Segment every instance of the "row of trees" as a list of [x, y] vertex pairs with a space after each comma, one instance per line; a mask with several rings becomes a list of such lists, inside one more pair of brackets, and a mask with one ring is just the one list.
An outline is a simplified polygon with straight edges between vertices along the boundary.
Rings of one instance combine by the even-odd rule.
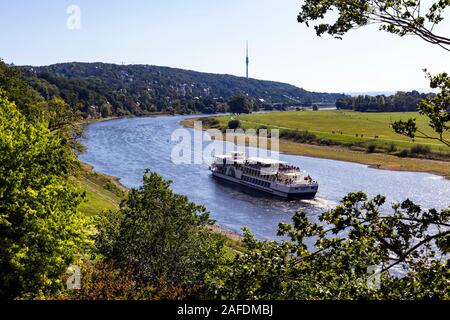
[[336, 102], [337, 109], [345, 109], [363, 112], [403, 112], [416, 111], [418, 110], [417, 106], [419, 102], [428, 97], [434, 94], [426, 94], [415, 91], [410, 92], [398, 92], [394, 95], [390, 96], [380, 95], [374, 96], [362, 95], [355, 97], [340, 98]]

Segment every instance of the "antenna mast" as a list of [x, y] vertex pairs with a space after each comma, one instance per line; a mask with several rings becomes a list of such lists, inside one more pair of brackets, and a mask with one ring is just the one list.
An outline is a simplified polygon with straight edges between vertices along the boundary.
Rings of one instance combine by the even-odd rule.
[[246, 77], [249, 78], [249, 61], [248, 46], [248, 40], [246, 43]]

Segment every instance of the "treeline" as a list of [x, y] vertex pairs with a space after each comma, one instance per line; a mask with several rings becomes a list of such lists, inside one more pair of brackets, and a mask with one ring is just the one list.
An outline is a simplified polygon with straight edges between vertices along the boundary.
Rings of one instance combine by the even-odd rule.
[[345, 109], [363, 112], [404, 112], [417, 111], [417, 106], [420, 101], [428, 96], [433, 95], [430, 93], [426, 94], [415, 91], [409, 92], [398, 92], [394, 95], [390, 96], [380, 95], [374, 96], [364, 95], [353, 97], [346, 97], [337, 99], [336, 104], [337, 109]]
[[41, 67], [21, 67], [29, 84], [46, 99], [56, 96], [63, 98], [72, 108], [81, 112], [84, 116], [141, 115], [158, 112], [177, 113], [211, 113], [224, 112], [224, 102], [235, 95], [245, 95], [251, 97], [268, 105], [273, 103], [288, 104], [309, 104], [313, 101], [334, 103], [337, 99], [345, 95], [312, 92], [287, 84], [269, 81], [264, 81], [227, 75], [210, 74], [178, 69], [145, 65], [119, 65], [99, 63], [67, 63]]

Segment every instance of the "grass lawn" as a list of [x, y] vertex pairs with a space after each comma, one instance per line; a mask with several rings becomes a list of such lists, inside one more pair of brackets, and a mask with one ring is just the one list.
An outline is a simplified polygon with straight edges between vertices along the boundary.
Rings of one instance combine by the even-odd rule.
[[85, 213], [91, 215], [99, 214], [105, 210], [117, 210], [126, 192], [125, 188], [120, 185], [115, 178], [93, 172], [91, 167], [83, 164], [81, 173], [77, 176], [72, 178], [76, 185], [86, 192], [86, 201], [80, 206], [80, 210]]
[[[302, 131], [306, 130], [315, 134], [318, 138], [333, 140], [342, 143], [368, 142], [373, 143], [381, 147], [385, 147], [393, 143], [399, 149], [409, 148], [414, 145], [421, 144], [429, 146], [433, 152], [441, 153], [450, 153], [449, 148], [438, 141], [426, 139], [418, 138], [413, 141], [406, 137], [396, 134], [390, 127], [390, 123], [397, 120], [405, 120], [411, 118], [416, 118], [419, 129], [428, 134], [433, 135], [433, 130], [429, 128], [427, 118], [417, 113], [364, 113], [340, 110], [329, 110], [327, 111], [300, 111], [261, 113], [245, 115], [241, 115], [237, 117], [241, 122], [241, 126], [245, 129], [250, 128], [257, 128], [264, 125], [270, 128], [289, 129]], [[226, 127], [230, 119], [236, 117], [228, 116], [214, 117], [220, 121], [220, 127]], [[450, 139], [450, 135], [446, 136]]]

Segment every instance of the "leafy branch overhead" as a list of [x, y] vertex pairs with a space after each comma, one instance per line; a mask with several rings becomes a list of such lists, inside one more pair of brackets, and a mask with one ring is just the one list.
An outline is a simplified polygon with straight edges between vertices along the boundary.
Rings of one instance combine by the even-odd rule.
[[[448, 284], [449, 274], [449, 260], [444, 258], [450, 249], [450, 210], [424, 210], [410, 200], [394, 205], [391, 213], [381, 208], [385, 203], [385, 197], [379, 196], [369, 200], [363, 192], [356, 192], [345, 196], [341, 205], [320, 215], [318, 223], [311, 222], [306, 213], [301, 211], [294, 214], [292, 224], [280, 224], [279, 235], [289, 239], [282, 242], [271, 241], [259, 242], [247, 230], [245, 238], [246, 251], [227, 264], [216, 270], [209, 279], [218, 298], [237, 299], [403, 299], [426, 298], [448, 298], [450, 293]], [[374, 275], [369, 267], [378, 266], [377, 275], [381, 278], [378, 286], [372, 283]]]
[[418, 105], [419, 113], [428, 117], [430, 127], [436, 132], [437, 136], [430, 136], [419, 129], [414, 118], [406, 121], [397, 121], [392, 124], [394, 131], [398, 133], [413, 138], [423, 138], [437, 140], [450, 147], [450, 140], [445, 135], [450, 129], [450, 78], [447, 73], [443, 73], [433, 76], [427, 72], [427, 76], [430, 81], [430, 86], [434, 89], [440, 89], [439, 93], [433, 96], [430, 96], [422, 100]]
[[[305, 23], [308, 27], [311, 21], [320, 20], [319, 24], [315, 25], [314, 28], [318, 36], [327, 33], [341, 39], [344, 34], [353, 29], [372, 24], [380, 24], [380, 29], [400, 36], [411, 35], [416, 35], [427, 42], [438, 45], [445, 49], [450, 51], [450, 38], [440, 35], [435, 32], [435, 27], [443, 20], [445, 9], [450, 6], [450, 0], [438, 0], [426, 7], [421, 0], [306, 0], [302, 6], [301, 11], [298, 16], [298, 22]], [[327, 14], [331, 15], [337, 12], [338, 16], [334, 22], [327, 22]]]

